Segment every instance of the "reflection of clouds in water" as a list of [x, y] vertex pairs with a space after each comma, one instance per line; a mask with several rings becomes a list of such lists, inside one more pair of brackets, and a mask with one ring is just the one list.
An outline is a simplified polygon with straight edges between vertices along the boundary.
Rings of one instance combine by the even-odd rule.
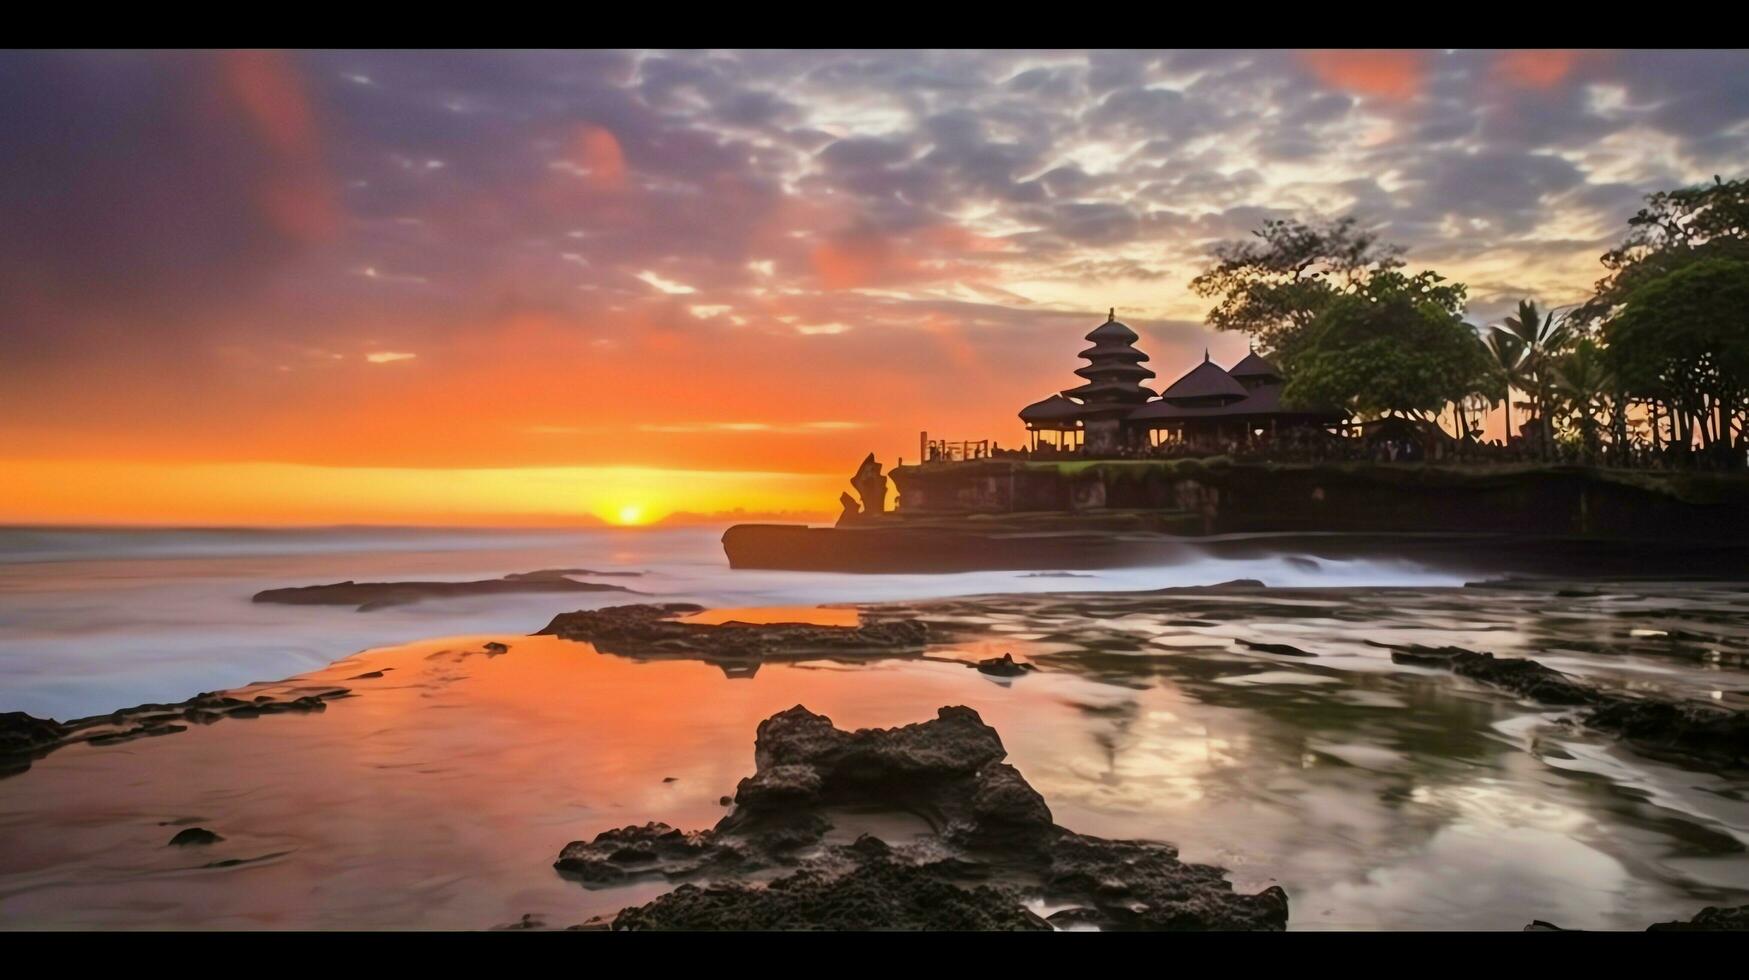
[[1615, 912], [1640, 889], [1619, 862], [1556, 831], [1521, 827], [1480, 827], [1458, 824], [1441, 828], [1408, 859], [1372, 868], [1356, 880], [1310, 889], [1297, 896], [1293, 928], [1369, 928], [1387, 920], [1394, 928], [1517, 930], [1536, 917], [1572, 928], [1643, 928], [1647, 921]]
[[[1280, 882], [1294, 898], [1294, 927], [1520, 928], [1533, 917], [1581, 927], [1622, 928], [1691, 914], [1702, 905], [1749, 901], [1749, 866], [1736, 831], [1749, 821], [1748, 785], [1650, 762], [1600, 736], [1556, 726], [1564, 712], [1530, 708], [1499, 692], [1444, 673], [1392, 664], [1388, 649], [1365, 642], [1451, 644], [1510, 653], [1602, 635], [1659, 664], [1669, 687], [1709, 695], [1719, 672], [1674, 646], [1651, 647], [1590, 601], [1538, 592], [1467, 590], [1463, 592], [1036, 597], [935, 604], [979, 622], [1030, 625], [1043, 639], [1026, 649], [1043, 670], [1096, 680], [1115, 694], [1103, 700], [1076, 693], [1084, 739], [1068, 740], [1057, 730], [1003, 734], [1023, 769], [1067, 825], [1098, 834], [1159, 836], [1178, 844], [1186, 859], [1226, 865], [1242, 889]], [[1749, 596], [1671, 591], [1657, 601], [1662, 616], [1712, 621], [1718, 643], [1740, 643], [1749, 632]], [[1314, 656], [1305, 658], [1247, 650], [1237, 640], [1291, 643]], [[1598, 681], [1617, 675], [1607, 655], [1572, 655]]]
[[[412, 692], [399, 716], [365, 697], [284, 727], [225, 722], [212, 735], [321, 733], [330, 721], [375, 704], [386, 712], [367, 733], [386, 766], [412, 759], [460, 792], [530, 793], [511, 777], [549, 781], [526, 799], [494, 800], [487, 813], [542, 828], [518, 847], [543, 855], [565, 841], [581, 811], [603, 825], [661, 819], [692, 828], [716, 819], [716, 798], [750, 770], [753, 726], [793, 694], [843, 725], [907, 723], [946, 703], [969, 703], [999, 730], [1015, 762], [1065, 825], [1086, 833], [1171, 840], [1189, 860], [1225, 865], [1245, 891], [1280, 882], [1292, 895], [1295, 926], [1518, 927], [1535, 917], [1573, 926], [1631, 927], [1692, 914], [1703, 905], [1749, 902], [1749, 785], [1650, 762], [1595, 735], [1550, 726], [1552, 714], [1443, 672], [1394, 665], [1379, 643], [1445, 645], [1536, 657], [1597, 683], [1642, 683], [1740, 706], [1748, 681], [1737, 663], [1749, 643], [1749, 594], [1692, 587], [1565, 596], [1533, 588], [1105, 596], [1084, 591], [1159, 587], [1249, 577], [1282, 584], [1270, 559], [1094, 573], [1089, 579], [1033, 578], [1010, 572], [941, 576], [877, 576], [725, 571], [715, 531], [658, 531], [434, 539], [430, 550], [328, 539], [275, 553], [149, 555], [136, 540], [131, 558], [0, 565], [0, 666], [13, 707], [90, 703], [88, 711], [299, 672], [359, 648], [421, 636], [532, 631], [560, 611], [629, 601], [621, 595], [520, 596], [421, 604], [372, 612], [249, 604], [255, 589], [326, 581], [481, 578], [551, 566], [648, 571], [642, 578], [606, 579], [667, 599], [740, 607], [996, 592], [1034, 594], [929, 604], [920, 615], [989, 629], [930, 653], [967, 661], [1011, 651], [1041, 670], [1002, 686], [958, 665], [914, 662], [773, 664], [734, 682], [704, 664], [619, 664], [620, 688], [581, 691], [548, 678], [528, 689], [497, 686], [531, 650], [467, 659], [456, 682]], [[496, 854], [478, 814], [451, 813], [404, 844], [408, 854], [446, 834], [468, 836], [471, 862]], [[1280, 563], [1300, 580], [1402, 582], [1388, 565], [1327, 562], [1316, 572]], [[492, 708], [459, 727], [412, 724], [434, 705], [455, 715]], [[641, 743], [607, 723], [625, 713], [661, 722]], [[1247, 649], [1237, 641], [1293, 645], [1308, 658]], [[683, 709], [674, 706], [669, 677], [692, 679]], [[347, 881], [370, 885], [357, 848]], [[525, 886], [548, 897], [572, 894], [542, 880]], [[520, 760], [510, 773], [493, 769], [494, 751]], [[492, 909], [484, 921], [511, 920], [529, 909]], [[590, 655], [568, 665], [586, 671], [604, 659]], [[636, 766], [599, 757], [632, 751]], [[335, 787], [370, 796], [380, 784]]]

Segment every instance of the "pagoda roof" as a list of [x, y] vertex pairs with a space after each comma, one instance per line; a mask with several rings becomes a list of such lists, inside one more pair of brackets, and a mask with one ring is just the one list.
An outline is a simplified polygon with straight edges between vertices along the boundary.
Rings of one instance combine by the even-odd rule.
[[1116, 363], [1093, 363], [1072, 372], [1078, 376], [1091, 380], [1127, 378], [1138, 381], [1156, 376], [1154, 372], [1138, 363]]
[[1080, 399], [1090, 404], [1085, 407], [1100, 407], [1092, 403], [1130, 402], [1138, 403], [1155, 397], [1153, 391], [1134, 382], [1108, 379], [1109, 380], [1092, 380], [1081, 386], [1063, 391], [1063, 395]]
[[1138, 408], [1127, 417], [1132, 420], [1159, 420], [1170, 419], [1262, 417], [1270, 416], [1312, 420], [1340, 421], [1348, 417], [1348, 413], [1339, 409], [1324, 407], [1298, 409], [1284, 408], [1280, 399], [1285, 387], [1276, 383], [1252, 389], [1244, 399], [1224, 404], [1178, 405], [1162, 399], [1150, 402]]
[[1078, 418], [1084, 407], [1066, 398], [1060, 394], [1053, 394], [1047, 398], [1029, 405], [1020, 410], [1019, 417], [1026, 422], [1049, 422], [1068, 421]]
[[1253, 351], [1226, 372], [1235, 379], [1254, 378], [1272, 378], [1279, 379], [1283, 377], [1280, 371], [1270, 362]]
[[1086, 340], [1098, 344], [1114, 342], [1123, 345], [1133, 344], [1140, 337], [1126, 325], [1114, 319], [1109, 319], [1084, 336]]
[[1106, 341], [1098, 343], [1080, 352], [1077, 357], [1091, 361], [1104, 360], [1126, 360], [1138, 362], [1148, 360], [1148, 355], [1129, 344]]
[[1227, 372], [1209, 360], [1205, 351], [1205, 360], [1181, 377], [1162, 392], [1161, 397], [1166, 400], [1220, 397], [1245, 398], [1250, 392]]

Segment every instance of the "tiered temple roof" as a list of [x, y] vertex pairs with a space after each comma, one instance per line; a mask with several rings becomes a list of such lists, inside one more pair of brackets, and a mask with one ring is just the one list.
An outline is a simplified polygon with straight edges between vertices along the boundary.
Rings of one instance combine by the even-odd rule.
[[1061, 394], [1084, 402], [1084, 413], [1090, 410], [1108, 414], [1123, 406], [1139, 405], [1154, 397], [1154, 392], [1140, 383], [1155, 376], [1154, 372], [1140, 365], [1148, 356], [1133, 346], [1139, 336], [1125, 325], [1115, 320], [1115, 310], [1111, 310], [1107, 321], [1085, 336], [1093, 345], [1077, 355], [1090, 363], [1073, 373], [1087, 380], [1086, 384], [1065, 391]]
[[1212, 362], [1206, 349], [1203, 361], [1168, 386], [1157, 399], [1142, 382], [1156, 375], [1142, 364], [1149, 357], [1134, 346], [1139, 335], [1115, 319], [1114, 309], [1106, 321], [1085, 336], [1093, 344], [1078, 355], [1089, 363], [1075, 372], [1088, 382], [1027, 406], [1019, 414], [1031, 430], [1076, 429], [1086, 419], [1120, 419], [1126, 428], [1179, 428], [1178, 420], [1208, 419], [1278, 420], [1286, 424], [1329, 424], [1347, 419], [1347, 413], [1335, 408], [1292, 409], [1282, 406], [1283, 375], [1274, 365], [1253, 350], [1227, 371]]

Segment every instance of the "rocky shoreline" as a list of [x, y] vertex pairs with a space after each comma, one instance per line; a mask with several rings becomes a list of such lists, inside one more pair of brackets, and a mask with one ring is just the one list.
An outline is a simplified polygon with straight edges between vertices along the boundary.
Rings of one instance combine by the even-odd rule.
[[[660, 821], [621, 827], [564, 846], [553, 864], [560, 875], [593, 891], [656, 882], [674, 889], [581, 924], [590, 929], [923, 929], [1282, 930], [1288, 924], [1288, 893], [1278, 886], [1240, 894], [1220, 867], [1182, 862], [1170, 843], [1090, 837], [1058, 826], [1044, 797], [1012, 766], [1000, 735], [971, 707], [942, 707], [930, 721], [895, 728], [843, 729], [799, 704], [758, 724], [753, 772], [722, 800], [729, 812], [709, 829], [682, 831]], [[1105, 624], [1145, 611], [1177, 629], [1229, 631], [1235, 623], [1292, 622], [1299, 617], [1345, 618], [1331, 603], [1356, 590], [1274, 589], [1243, 579], [1216, 586], [1131, 593], [988, 597], [863, 608], [857, 625], [688, 621], [702, 607], [681, 603], [627, 605], [560, 614], [536, 635], [589, 643], [597, 654], [651, 661], [694, 660], [748, 672], [764, 662], [926, 659], [930, 645], [978, 632], [969, 621], [1001, 622], [1018, 608], [1045, 643], [1018, 661], [1011, 653], [954, 660], [1004, 684], [1036, 671], [1042, 679], [1019, 684], [1052, 686], [1045, 677], [1107, 669], [1050, 647], [1053, 610], [1072, 604], [1086, 621]], [[1684, 760], [1709, 772], [1749, 768], [1749, 712], [1650, 691], [1623, 689], [1563, 673], [1530, 658], [1499, 656], [1471, 648], [1366, 640], [1426, 686], [1444, 672], [1568, 714], [1544, 720], [1604, 734], [1649, 757]], [[358, 696], [347, 684], [291, 680], [61, 722], [14, 712], [0, 715], [0, 775], [17, 775], [49, 751], [79, 743], [102, 746], [176, 733], [224, 719], [322, 712], [329, 701]], [[1275, 642], [1255, 632], [1230, 639], [1229, 659], [1317, 668], [1330, 651], [1308, 641]], [[1714, 663], [1736, 664], [1736, 641], [1702, 627], [1658, 631], [1674, 650], [1693, 646]], [[1611, 593], [1603, 583], [1505, 582], [1486, 591], [1564, 595], [1583, 602]], [[1653, 930], [1743, 929], [1749, 909], [1718, 906]], [[513, 650], [513, 643], [483, 642], [423, 657], [434, 664], [486, 663]], [[171, 843], [184, 847], [225, 840], [238, 829], [223, 823], [179, 831]], [[381, 680], [393, 666], [330, 672], [330, 679]], [[1640, 623], [1657, 610], [1622, 604], [1615, 615]], [[543, 929], [545, 919], [531, 916], [504, 928]], [[1452, 589], [1446, 600], [1461, 606], [1466, 589]], [[1122, 667], [1157, 669], [1141, 657]], [[1078, 644], [1104, 642], [1077, 633]]]

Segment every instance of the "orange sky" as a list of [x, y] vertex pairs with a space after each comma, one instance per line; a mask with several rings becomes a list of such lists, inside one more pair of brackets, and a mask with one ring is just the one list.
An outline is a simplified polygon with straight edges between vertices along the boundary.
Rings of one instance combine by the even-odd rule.
[[862, 456], [916, 458], [918, 435], [1021, 444], [1017, 408], [1073, 384], [1081, 338], [1115, 305], [1164, 384], [1210, 352], [1230, 364], [1246, 341], [1201, 327], [1209, 303], [1186, 289], [1214, 242], [1240, 237], [1269, 217], [1357, 214], [1425, 266], [1471, 285], [1471, 322], [1490, 323], [1529, 295], [1550, 306], [1582, 299], [1643, 193], [1727, 172], [1749, 153], [1749, 57], [1735, 53], [1518, 51], [1230, 52], [15, 52], [0, 54], [0, 386], [0, 522], [237, 524], [649, 522], [674, 512], [836, 512], [835, 497]]

